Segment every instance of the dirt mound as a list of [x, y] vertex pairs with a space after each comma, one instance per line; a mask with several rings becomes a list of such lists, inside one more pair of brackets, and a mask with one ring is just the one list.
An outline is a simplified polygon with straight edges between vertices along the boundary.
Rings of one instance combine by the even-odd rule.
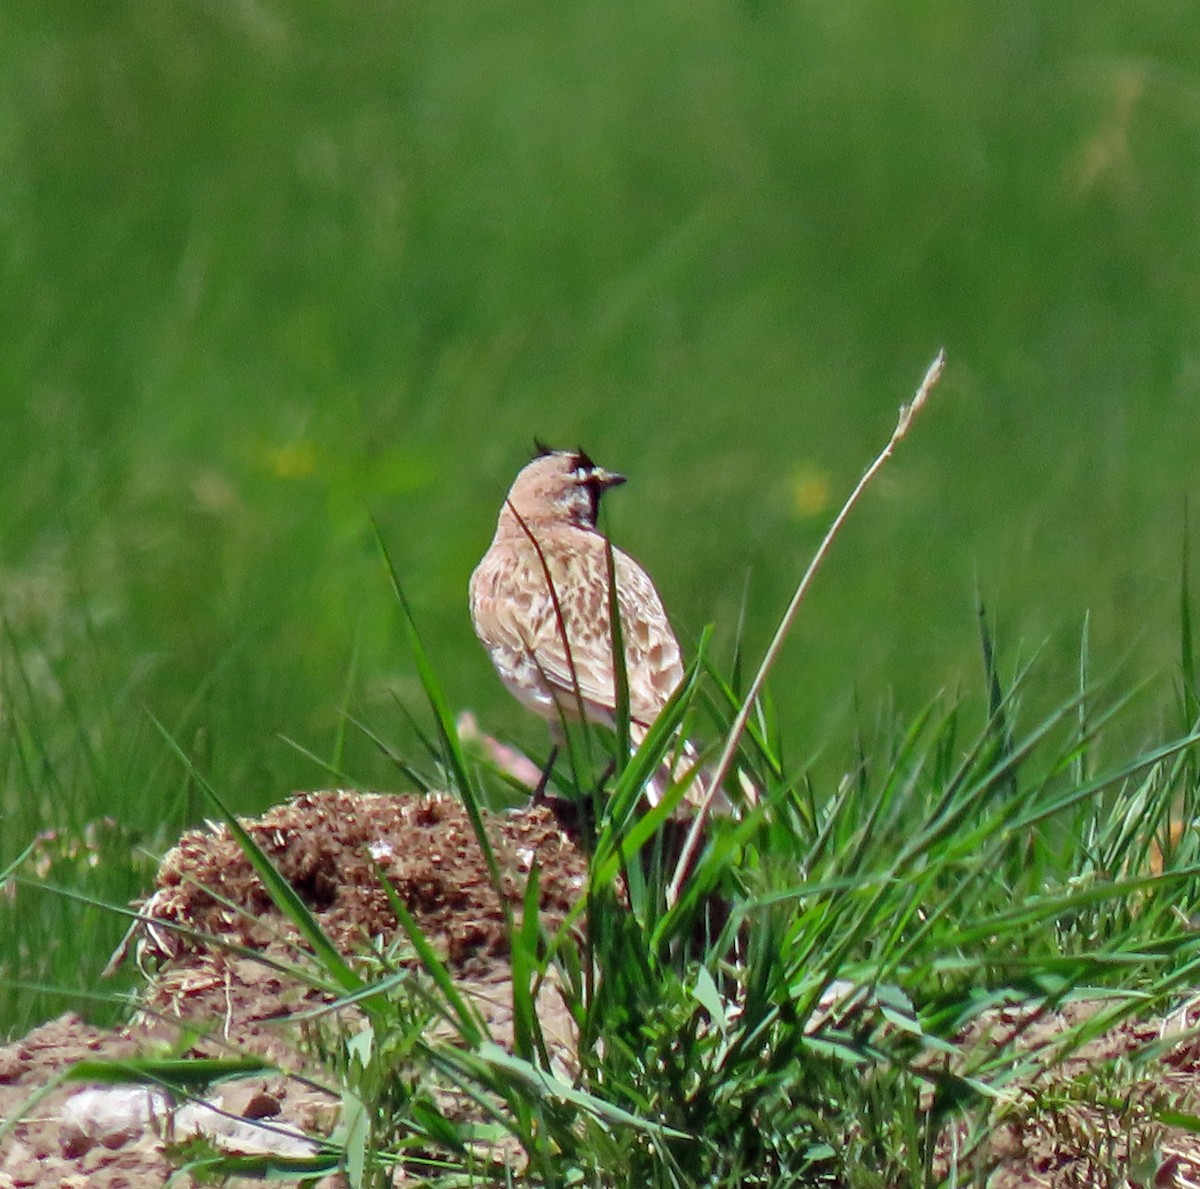
[[[61, 1073], [82, 1059], [117, 1060], [176, 1043], [182, 1023], [202, 1030], [187, 1055], [255, 1053], [293, 1068], [303, 1065], [287, 1020], [322, 1001], [322, 995], [279, 968], [299, 961], [299, 936], [293, 924], [279, 913], [235, 838], [224, 825], [187, 833], [163, 861], [138, 934], [130, 939], [144, 968], [154, 969], [137, 1019], [122, 1030], [100, 1031], [67, 1014], [0, 1050], [0, 1119], [11, 1117]], [[467, 813], [458, 801], [442, 796], [377, 795], [336, 791], [303, 794], [244, 825], [343, 953], [350, 954], [396, 941], [398, 926], [380, 875], [385, 877], [502, 1043], [512, 1034], [505, 915]], [[144, 1095], [130, 1103], [126, 1127], [85, 1117], [85, 1131], [62, 1110], [76, 1086], [56, 1089], [42, 1099], [0, 1147], [0, 1189], [18, 1186], [133, 1188], [163, 1185], [173, 1167], [163, 1150], [173, 1123]], [[551, 929], [561, 923], [582, 889], [587, 863], [549, 810], [537, 807], [485, 818], [509, 910], [518, 915], [531, 865], [539, 867], [542, 919]], [[276, 1077], [241, 1083], [219, 1107], [228, 1116], [265, 1118], [273, 1125], [326, 1134], [335, 1120], [339, 1102], [301, 1079]], [[570, 1025], [554, 995], [542, 1001], [548, 1036], [565, 1045]], [[233, 952], [230, 945], [251, 950], [261, 959]]]
[[[464, 976], [489, 976], [507, 953], [504, 913], [468, 815], [460, 803], [450, 797], [365, 794], [340, 791], [302, 794], [246, 825], [248, 833], [305, 902], [336, 946], [345, 953], [396, 935], [398, 925], [380, 876], [384, 877], [452, 968]], [[189, 831], [163, 861], [146, 916], [252, 949], [300, 940], [293, 926], [281, 917], [236, 840], [223, 825], [214, 832]], [[525, 882], [535, 860], [539, 868], [542, 918], [550, 929], [558, 925], [577, 899], [586, 873], [586, 861], [544, 806], [503, 815], [487, 815], [487, 829], [510, 911], [519, 912]], [[202, 937], [159, 927], [150, 931], [148, 951], [174, 963], [187, 956], [212, 952]]]
[[[83, 1059], [116, 1060], [163, 1049], [203, 1056], [255, 1053], [304, 1073], [290, 1018], [322, 1002], [321, 994], [286, 970], [300, 961], [297, 931], [276, 908], [227, 827], [188, 832], [164, 860], [134, 948], [151, 974], [138, 1018], [122, 1030], [99, 1030], [68, 1014], [0, 1050], [0, 1119], [25, 1116], [0, 1145], [0, 1189], [48, 1185], [66, 1189], [142, 1189], [163, 1184], [172, 1172], [168, 1143], [185, 1126], [179, 1109], [144, 1091], [89, 1098], [60, 1086], [27, 1105], [65, 1070]], [[449, 797], [320, 792], [300, 795], [245, 826], [303, 899], [329, 937], [348, 955], [386, 947], [398, 939], [397, 923], [381, 879], [383, 874], [502, 1042], [511, 1035], [505, 913], [464, 808]], [[1049, 1111], [1031, 1087], [1015, 1088], [993, 1140], [993, 1189], [1041, 1186], [1151, 1185], [1169, 1189], [1200, 1184], [1200, 1142], [1185, 1126], [1168, 1127], [1154, 1119], [1154, 1106], [1168, 1101], [1175, 1111], [1200, 1111], [1200, 1042], [1196, 1041], [1197, 1011], [1191, 1006], [1170, 1019], [1124, 1023], [1075, 1056], [1039, 1089], [1056, 1093], [1061, 1105]], [[272, 1076], [239, 1082], [222, 1099], [199, 1105], [202, 1127], [219, 1130], [234, 1150], [260, 1150], [263, 1144], [303, 1144], [301, 1133], [325, 1135], [337, 1121], [338, 1100], [302, 1076]], [[518, 915], [528, 872], [535, 862], [541, 873], [541, 915], [550, 929], [560, 924], [581, 893], [585, 859], [545, 807], [486, 817], [508, 909]], [[1167, 1037], [1152, 1074], [1129, 1075], [1123, 1101], [1108, 1111], [1071, 1094], [1071, 1086], [1099, 1062], [1129, 1059]], [[538, 1003], [548, 1038], [569, 1064], [571, 1025], [556, 994]], [[1046, 1014], [1025, 1038], [1027, 1044], [1049, 1043], [1067, 1017]], [[985, 1021], [992, 1030], [1024, 1028], [1019, 1012]]]

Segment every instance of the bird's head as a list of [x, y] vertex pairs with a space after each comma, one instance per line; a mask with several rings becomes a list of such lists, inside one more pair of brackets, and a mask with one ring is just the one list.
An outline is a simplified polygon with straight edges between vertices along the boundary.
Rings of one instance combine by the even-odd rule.
[[571, 451], [554, 450], [537, 443], [539, 454], [520, 471], [508, 494], [502, 516], [518, 517], [528, 525], [554, 523], [590, 529], [595, 527], [602, 492], [626, 481], [624, 476], [597, 466], [583, 449]]

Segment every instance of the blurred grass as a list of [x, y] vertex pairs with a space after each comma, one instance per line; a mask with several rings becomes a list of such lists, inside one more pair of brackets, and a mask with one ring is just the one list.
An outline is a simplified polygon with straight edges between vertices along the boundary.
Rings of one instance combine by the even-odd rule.
[[[1138, 675], [1170, 664], [1183, 504], [1200, 440], [1196, 202], [1200, 32], [1184, 4], [949, 4], [816, 3], [384, 4], [341, 11], [316, 3], [9, 0], [0, 62], [0, 608], [25, 665], [53, 672], [38, 704], [48, 715], [71, 690], [81, 706], [121, 716], [109, 740], [141, 736], [147, 706], [200, 754], [214, 783], [245, 811], [324, 778], [275, 737], [281, 731], [329, 755], [353, 655], [355, 710], [391, 721], [391, 692], [416, 693], [368, 522], [378, 518], [453, 706], [472, 705], [489, 727], [541, 745], [542, 733], [503, 692], [469, 631], [464, 585], [533, 435], [587, 449], [634, 479], [609, 507], [611, 530], [653, 573], [685, 639], [715, 620], [727, 650], [749, 573], [747, 640], [758, 648], [834, 510], [888, 430], [937, 345], [947, 345], [951, 368], [924, 423], [842, 538], [775, 673], [774, 689], [793, 764], [846, 729], [854, 702], [902, 716], [976, 671], [975, 588], [998, 613], [1001, 638], [1035, 647], [1049, 636], [1048, 677], [1074, 672], [1077, 624], [1090, 608], [1095, 657], [1126, 655]], [[153, 747], [140, 747], [122, 779], [68, 782], [70, 813], [11, 779], [1, 792], [0, 868], [40, 829], [113, 815], [145, 839], [166, 841], [188, 816]], [[374, 784], [396, 779], [365, 741], [351, 737], [343, 766]]]

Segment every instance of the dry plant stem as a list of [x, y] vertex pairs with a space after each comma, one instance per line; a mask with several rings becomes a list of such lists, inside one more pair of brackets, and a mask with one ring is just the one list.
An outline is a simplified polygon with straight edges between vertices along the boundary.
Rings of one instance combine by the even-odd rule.
[[776, 659], [785, 638], [815, 576], [852, 509], [908, 431], [916, 414], [921, 410], [943, 371], [946, 355], [943, 348], [937, 355], [929, 367], [911, 402], [901, 406], [896, 427], [888, 442], [858, 482], [823, 539], [798, 586], [783, 616], [726, 739], [723, 750], [691, 825], [667, 893], [668, 906], [677, 904], [683, 881], [692, 864], [712, 802], [729, 772], [741, 737], [766, 678]]

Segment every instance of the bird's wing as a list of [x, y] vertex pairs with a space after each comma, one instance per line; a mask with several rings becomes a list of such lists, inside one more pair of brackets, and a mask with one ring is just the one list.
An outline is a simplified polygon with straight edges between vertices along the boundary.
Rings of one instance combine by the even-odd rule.
[[[604, 597], [590, 598], [594, 571], [586, 549], [580, 552], [577, 541], [564, 548], [550, 536], [540, 541], [542, 556], [526, 541], [493, 551], [472, 580], [472, 613], [478, 631], [499, 670], [518, 685], [543, 686], [570, 715], [579, 696], [591, 718], [611, 711], [614, 703], [610, 648], [607, 632], [607, 584], [594, 588]], [[603, 616], [602, 626], [591, 621], [593, 615]], [[547, 580], [547, 570], [553, 584], [554, 595]]]
[[659, 595], [650, 578], [637, 562], [621, 551], [614, 549], [614, 561], [632, 718], [646, 724], [653, 720], [682, 681], [684, 673], [680, 649]]
[[[594, 533], [573, 533], [540, 539], [541, 555], [530, 545], [516, 544], [494, 557], [473, 579], [473, 612], [477, 627], [498, 666], [518, 679], [524, 669], [528, 680], [545, 682], [568, 714], [579, 696], [592, 718], [616, 709], [609, 609], [609, 583], [603, 537]], [[652, 721], [684, 676], [679, 647], [653, 583], [640, 566], [622, 551], [613, 550], [632, 718], [644, 724]], [[555, 590], [552, 598], [547, 572]]]

